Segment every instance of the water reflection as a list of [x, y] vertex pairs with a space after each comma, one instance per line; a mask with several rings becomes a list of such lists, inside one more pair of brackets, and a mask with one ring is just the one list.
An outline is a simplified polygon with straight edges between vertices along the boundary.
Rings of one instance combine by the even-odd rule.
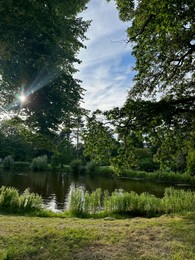
[[44, 202], [44, 206], [55, 211], [60, 211], [66, 209], [68, 204], [68, 199], [71, 188], [76, 188], [80, 187], [91, 192], [95, 190], [100, 187], [103, 190], [108, 190], [110, 193], [116, 189], [122, 188], [126, 191], [134, 191], [139, 194], [143, 192], [147, 192], [153, 194], [158, 197], [162, 197], [165, 189], [168, 185], [162, 184], [153, 183], [144, 181], [135, 181], [126, 179], [112, 178], [104, 176], [90, 175], [76, 176], [64, 173], [40, 172], [22, 172], [18, 173], [6, 172], [0, 172], [0, 186], [11, 186], [17, 188], [22, 193], [25, 189], [29, 187], [31, 191], [37, 193], [42, 196]]

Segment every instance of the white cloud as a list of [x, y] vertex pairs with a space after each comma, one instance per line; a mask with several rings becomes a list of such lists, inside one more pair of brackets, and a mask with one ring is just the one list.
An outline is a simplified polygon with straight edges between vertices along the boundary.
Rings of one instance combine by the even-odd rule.
[[87, 36], [90, 40], [86, 42], [87, 49], [84, 49], [80, 52], [79, 57], [83, 62], [77, 67], [80, 71], [76, 76], [83, 81], [82, 87], [86, 89], [86, 94], [85, 94], [83, 107], [92, 110], [99, 109], [104, 110], [112, 108], [115, 106], [121, 106], [124, 102], [127, 95], [127, 91], [132, 85], [132, 78], [133, 74], [130, 70], [130, 68], [133, 64], [133, 60], [130, 54], [131, 51], [130, 46], [125, 44], [127, 24], [123, 23], [119, 20], [116, 8], [113, 2], [108, 3], [104, 0], [91, 0], [88, 9], [83, 14], [84, 19], [89, 20], [93, 20], [91, 26], [87, 32]]

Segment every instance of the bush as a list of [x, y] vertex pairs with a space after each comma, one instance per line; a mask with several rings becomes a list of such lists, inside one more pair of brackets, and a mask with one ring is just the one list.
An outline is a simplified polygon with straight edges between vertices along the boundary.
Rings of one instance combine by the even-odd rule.
[[99, 169], [99, 174], [104, 175], [111, 176], [116, 175], [116, 173], [112, 167], [108, 166], [100, 166]]
[[44, 156], [40, 156], [33, 159], [31, 165], [31, 169], [35, 171], [42, 171], [47, 170], [48, 166], [47, 161], [48, 163], [48, 159], [47, 155], [42, 155]]
[[150, 158], [143, 158], [145, 159], [141, 159], [139, 162], [139, 163], [138, 167], [140, 171], [152, 172], [158, 170], [159, 168], [159, 164], [155, 162], [152, 162], [154, 161]]
[[3, 162], [3, 168], [6, 169], [13, 169], [14, 164], [14, 160], [10, 154], [9, 156], [5, 157], [4, 161]]
[[62, 168], [65, 173], [69, 173], [70, 171], [70, 165], [63, 165], [63, 168]]
[[194, 176], [195, 174], [195, 149], [194, 149], [190, 151], [187, 157], [187, 173], [188, 173], [192, 176]]
[[87, 163], [86, 168], [86, 172], [90, 174], [95, 174], [99, 172], [99, 168], [97, 164], [93, 161], [91, 161]]
[[70, 164], [70, 169], [72, 173], [76, 173], [76, 174], [80, 173], [80, 170], [82, 165], [82, 161], [80, 159], [77, 159], [73, 160]]
[[30, 169], [30, 163], [28, 162], [14, 162], [14, 167], [13, 165], [14, 170], [23, 170]]

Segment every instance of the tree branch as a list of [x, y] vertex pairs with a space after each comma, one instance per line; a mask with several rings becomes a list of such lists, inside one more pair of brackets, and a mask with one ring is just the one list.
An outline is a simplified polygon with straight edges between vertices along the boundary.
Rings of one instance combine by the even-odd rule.
[[135, 40], [137, 37], [138, 36], [142, 34], [147, 26], [150, 22], [152, 19], [153, 18], [156, 16], [154, 14], [150, 14], [148, 18], [144, 23], [142, 27], [137, 34], [132, 37], [129, 38], [128, 43], [132, 40]]

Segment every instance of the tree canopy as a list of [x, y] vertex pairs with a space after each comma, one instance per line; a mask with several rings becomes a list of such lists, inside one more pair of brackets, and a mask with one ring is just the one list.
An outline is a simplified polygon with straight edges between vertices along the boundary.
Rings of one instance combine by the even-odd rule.
[[[194, 15], [195, 7], [195, 2], [190, 0], [167, 0], [163, 1], [153, 0], [115, 0], [116, 6], [119, 12], [119, 16], [122, 21], [129, 22], [129, 27], [127, 28], [128, 42], [132, 44], [132, 54], [136, 58], [134, 84], [130, 90], [125, 104], [120, 108], [115, 108], [104, 113], [109, 121], [115, 126], [116, 132], [124, 150], [122, 155], [135, 148], [135, 144], [132, 143], [132, 137], [137, 136], [141, 142], [147, 142], [153, 147], [157, 147], [154, 159], [160, 163], [161, 168], [172, 170], [185, 170], [186, 164], [186, 160], [190, 161], [193, 156], [195, 148], [194, 134], [195, 124], [195, 28], [195, 19]], [[127, 164], [127, 161], [119, 153], [118, 160], [120, 163]], [[134, 161], [133, 156], [128, 159]]]
[[[170, 123], [170, 121], [180, 122], [182, 124], [186, 121], [192, 123], [192, 118], [194, 114], [195, 106], [195, 89], [194, 85], [195, 81], [195, 19], [194, 15], [195, 7], [195, 2], [188, 0], [166, 0], [160, 2], [156, 0], [146, 0], [136, 1], [116, 0], [116, 4], [118, 9], [121, 20], [126, 21], [131, 21], [131, 25], [127, 30], [129, 40], [133, 45], [133, 49], [132, 54], [136, 57], [134, 85], [130, 91], [126, 105], [129, 106], [129, 100], [136, 100], [141, 97], [142, 103], [145, 107], [152, 107], [152, 111], [155, 111], [154, 117], [158, 114], [164, 115], [163, 117], [164, 121]], [[143, 102], [149, 99], [151, 102]]]
[[77, 56], [79, 49], [84, 47], [83, 42], [85, 38], [84, 34], [90, 24], [77, 15], [86, 8], [87, 0], [73, 1], [69, 0], [65, 1], [58, 0], [46, 1], [35, 1], [31, 0], [23, 1], [2, 0], [0, 4], [0, 73], [1, 77], [0, 84], [0, 95], [1, 93], [0, 105], [9, 111], [17, 106], [16, 99], [16, 94], [23, 93], [28, 96], [27, 102], [23, 104], [23, 109], [27, 116], [27, 122], [37, 130], [44, 132], [50, 129], [56, 129], [59, 124], [66, 119], [69, 112], [75, 112], [79, 107], [79, 103], [82, 97], [83, 89], [79, 86], [80, 81], [72, 77], [75, 71], [74, 64], [78, 62]]

